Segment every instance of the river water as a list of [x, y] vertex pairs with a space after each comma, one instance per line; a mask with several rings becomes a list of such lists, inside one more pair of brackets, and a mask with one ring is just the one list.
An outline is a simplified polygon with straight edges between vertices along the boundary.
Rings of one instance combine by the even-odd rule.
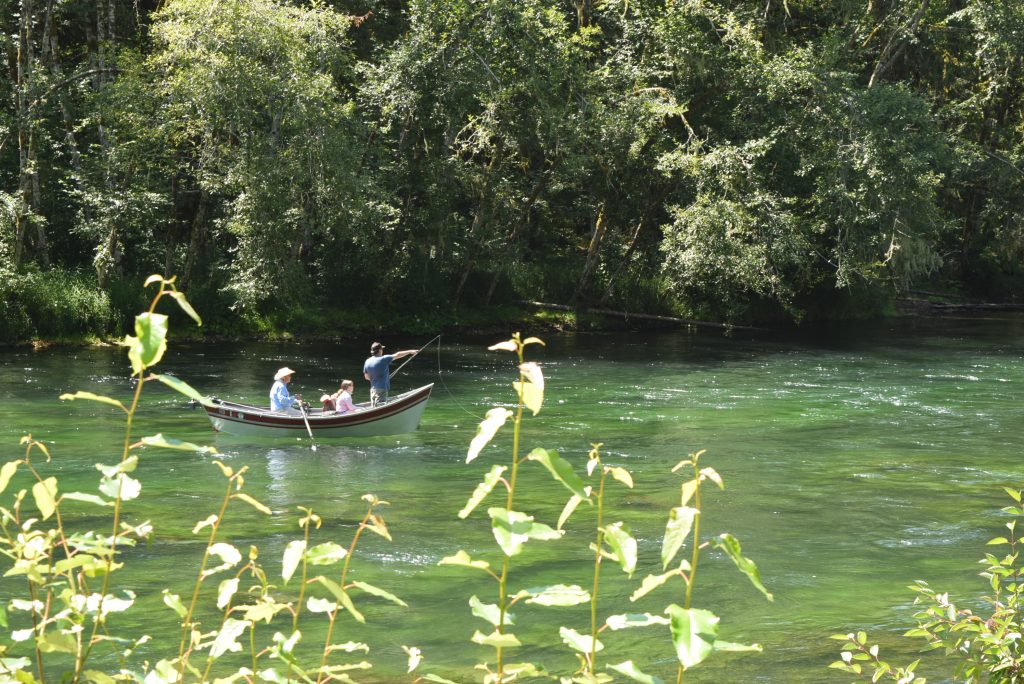
[[[682, 603], [682, 584], [665, 586], [634, 605], [627, 598], [646, 574], [660, 572], [660, 541], [668, 510], [678, 504], [681, 477], [670, 469], [694, 450], [725, 479], [725, 491], [706, 489], [702, 533], [734, 533], [776, 599], [770, 603], [720, 554], [708, 554], [696, 584], [694, 604], [721, 615], [721, 639], [764, 645], [762, 654], [716, 654], [686, 677], [689, 682], [824, 682], [850, 679], [826, 667], [839, 655], [831, 634], [865, 628], [893, 664], [915, 659], [922, 642], [899, 635], [913, 625], [912, 581], [923, 579], [974, 606], [985, 591], [976, 562], [1005, 523], [1003, 486], [1024, 487], [1021, 461], [1024, 371], [1024, 317], [903, 319], [827, 331], [710, 333], [546, 334], [547, 347], [530, 346], [528, 356], [542, 364], [547, 382], [545, 409], [525, 421], [523, 449], [556, 448], [581, 474], [591, 442], [603, 442], [604, 461], [631, 470], [636, 488], [609, 487], [607, 519], [625, 521], [639, 540], [640, 568], [631, 580], [610, 563], [603, 566], [601, 614], [661, 610], [671, 602]], [[278, 577], [284, 545], [299, 536], [298, 506], [312, 507], [325, 521], [313, 540], [349, 544], [369, 492], [391, 503], [384, 512], [394, 541], [364, 535], [352, 563], [352, 576], [389, 590], [409, 603], [407, 610], [368, 596], [359, 601], [367, 626], [342, 617], [336, 641], [366, 641], [374, 669], [359, 681], [405, 681], [403, 643], [423, 649], [423, 670], [461, 681], [480, 681], [472, 666], [493, 653], [468, 641], [475, 630], [491, 631], [469, 613], [469, 596], [494, 603], [495, 587], [481, 573], [436, 564], [459, 550], [500, 565], [484, 505], [465, 522], [455, 516], [492, 463], [507, 463], [512, 432], [503, 432], [475, 463], [465, 464], [466, 449], [484, 412], [513, 400], [511, 355], [485, 351], [496, 339], [445, 339], [416, 358], [394, 379], [397, 390], [437, 382], [419, 431], [407, 436], [331, 442], [244, 440], [214, 434], [206, 418], [161, 384], [146, 384], [135, 436], [155, 433], [216, 447], [234, 468], [248, 466], [245, 490], [275, 511], [269, 518], [240, 503], [229, 511], [223, 533], [242, 551], [256, 543], [270, 575]], [[0, 351], [0, 396], [7, 407], [0, 428], [4, 462], [19, 454], [18, 439], [27, 432], [49, 444], [55, 460], [40, 467], [59, 476], [62, 490], [96, 491], [96, 464], [117, 462], [123, 422], [115, 409], [89, 402], [59, 402], [58, 394], [79, 389], [130, 400], [127, 359], [119, 348]], [[154, 543], [130, 551], [120, 581], [136, 591], [141, 609], [112, 620], [112, 631], [169, 636], [176, 654], [175, 615], [160, 602], [163, 587], [185, 595], [193, 582], [205, 537], [191, 534], [194, 524], [216, 510], [224, 480], [206, 455], [146, 448], [138, 471], [143, 497], [126, 505], [129, 521], [154, 520]], [[369, 339], [334, 344], [178, 344], [172, 346], [160, 367], [221, 398], [263, 403], [275, 369], [286, 364], [298, 370], [292, 389], [314, 398], [346, 376], [357, 381], [357, 401], [366, 399], [360, 370]], [[590, 586], [593, 512], [581, 507], [558, 542], [532, 542], [512, 563], [510, 590], [559, 582]], [[586, 633], [589, 619], [585, 610], [518, 605], [515, 632], [526, 645], [512, 659], [540, 661], [557, 674], [571, 671], [574, 661], [557, 634], [561, 624]], [[673, 650], [666, 626], [604, 633], [603, 664], [631, 658], [649, 673], [674, 678]], [[522, 469], [517, 508], [553, 525], [568, 494], [534, 463]], [[65, 513], [78, 525], [108, 526], [95, 507], [68, 501]], [[919, 670], [934, 681], [949, 681], [951, 665], [929, 655]], [[304, 641], [322, 640], [321, 616], [303, 617]], [[426, 340], [393, 340], [390, 349], [417, 347]], [[7, 578], [0, 583], [4, 597], [22, 590]], [[261, 639], [288, 625], [261, 628]]]

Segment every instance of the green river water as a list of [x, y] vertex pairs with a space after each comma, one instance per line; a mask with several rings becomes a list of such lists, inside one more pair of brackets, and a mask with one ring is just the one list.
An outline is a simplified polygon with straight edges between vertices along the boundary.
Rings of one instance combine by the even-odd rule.
[[[976, 563], [1006, 521], [998, 509], [1009, 501], [1001, 486], [1024, 487], [1021, 459], [1024, 373], [1024, 318], [904, 319], [799, 335], [759, 333], [549, 334], [528, 352], [544, 369], [547, 384], [545, 409], [525, 421], [523, 451], [539, 446], [558, 450], [581, 474], [591, 442], [604, 442], [604, 461], [633, 471], [635, 489], [611, 486], [607, 519], [626, 521], [639, 541], [640, 567], [632, 580], [610, 563], [603, 567], [601, 614], [661, 610], [681, 598], [682, 583], [656, 591], [635, 605], [627, 600], [644, 575], [660, 572], [660, 542], [668, 509], [678, 504], [680, 477], [669, 470], [690, 452], [706, 448], [702, 463], [720, 471], [727, 488], [706, 490], [703, 532], [735, 534], [776, 600], [769, 602], [721, 555], [709, 554], [699, 576], [693, 604], [722, 616], [721, 638], [764, 644], [763, 654], [716, 654], [687, 676], [687, 682], [845, 682], [850, 678], [827, 668], [840, 651], [831, 634], [865, 628], [895, 664], [913, 660], [922, 642], [899, 635], [913, 624], [913, 580], [923, 579], [970, 604], [985, 592]], [[485, 410], [512, 401], [512, 355], [485, 351], [488, 339], [446, 339], [416, 358], [395, 379], [396, 390], [438, 382], [418, 433], [396, 437], [333, 442], [246, 440], [215, 435], [204, 415], [162, 385], [146, 384], [135, 435], [155, 434], [216, 446], [235, 469], [247, 464], [246, 491], [274, 510], [269, 518], [240, 503], [229, 511], [224, 533], [241, 551], [256, 543], [269, 573], [279, 577], [281, 554], [287, 542], [300, 537], [297, 506], [309, 506], [325, 519], [313, 542], [332, 540], [347, 546], [365, 506], [360, 497], [369, 491], [390, 502], [385, 514], [394, 542], [364, 535], [352, 565], [353, 578], [375, 583], [407, 601], [407, 610], [368, 596], [358, 603], [368, 619], [364, 627], [343, 616], [335, 641], [366, 641], [375, 667], [358, 681], [407, 681], [402, 644], [419, 646], [427, 659], [421, 669], [460, 681], [480, 681], [472, 666], [494, 652], [468, 642], [474, 630], [491, 631], [466, 605], [471, 594], [494, 603], [495, 586], [480, 573], [436, 564], [460, 549], [500, 565], [484, 505], [464, 522], [455, 516], [491, 464], [508, 462], [512, 431], [504, 431], [476, 462], [465, 464], [466, 449]], [[48, 443], [62, 490], [96, 491], [96, 464], [117, 462], [123, 422], [115, 409], [89, 402], [59, 402], [57, 395], [79, 389], [130, 400], [127, 361], [121, 348], [0, 351], [0, 396], [6, 407], [0, 430], [4, 462], [19, 455], [18, 439], [27, 432]], [[161, 590], [189, 593], [206, 537], [190, 532], [195, 523], [216, 510], [225, 482], [207, 455], [147, 448], [138, 471], [143, 496], [125, 506], [130, 521], [154, 520], [155, 542], [130, 551], [120, 581], [139, 595], [136, 609], [111, 621], [113, 633], [148, 633], [173, 643], [161, 656], [177, 654], [176, 616], [161, 603]], [[336, 344], [175, 344], [159, 369], [176, 373], [206, 394], [263, 404], [275, 369], [286, 364], [298, 370], [292, 389], [314, 398], [344, 377], [357, 379], [357, 401], [367, 397], [360, 370], [369, 339]], [[590, 585], [593, 511], [581, 507], [559, 542], [532, 542], [512, 561], [511, 590], [559, 582]], [[560, 624], [588, 631], [587, 610], [518, 605], [515, 632], [526, 645], [511, 660], [534, 660], [561, 674], [572, 670], [574, 660], [557, 635]], [[667, 626], [605, 633], [604, 664], [631, 658], [646, 671], [674, 679], [674, 657]], [[553, 525], [568, 494], [534, 463], [521, 470], [517, 508]], [[64, 506], [74, 525], [109, 526], [97, 507], [69, 501]], [[933, 681], [950, 681], [952, 667], [930, 655], [919, 669]], [[306, 643], [322, 640], [322, 616], [306, 615], [301, 625]], [[24, 586], [5, 578], [0, 593], [8, 598]], [[426, 340], [393, 340], [390, 349], [417, 347]]]

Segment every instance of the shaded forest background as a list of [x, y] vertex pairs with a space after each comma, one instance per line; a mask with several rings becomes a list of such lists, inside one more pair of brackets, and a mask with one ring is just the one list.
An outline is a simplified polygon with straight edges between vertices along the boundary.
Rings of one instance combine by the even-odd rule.
[[736, 322], [848, 318], [883, 313], [908, 288], [930, 288], [1008, 302], [1024, 295], [1024, 4], [1018, 0], [405, 0], [333, 0], [312, 4], [249, 0], [6, 0], [3, 9], [8, 74], [0, 86], [0, 340], [117, 333], [138, 309], [140, 279], [151, 273], [171, 274], [216, 330], [243, 332], [370, 326], [434, 329], [526, 299]]

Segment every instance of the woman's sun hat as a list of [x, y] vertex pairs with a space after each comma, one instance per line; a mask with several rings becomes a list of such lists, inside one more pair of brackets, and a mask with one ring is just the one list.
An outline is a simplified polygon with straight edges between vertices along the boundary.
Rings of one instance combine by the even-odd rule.
[[274, 376], [274, 380], [277, 381], [287, 376], [293, 375], [296, 372], [287, 367], [283, 367], [278, 370]]

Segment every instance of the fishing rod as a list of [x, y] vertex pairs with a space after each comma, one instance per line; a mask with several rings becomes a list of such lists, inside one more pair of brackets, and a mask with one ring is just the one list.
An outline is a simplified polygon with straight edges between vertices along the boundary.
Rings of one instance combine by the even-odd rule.
[[388, 376], [389, 380], [395, 376], [406, 364], [414, 358], [424, 349], [429, 346], [435, 341], [440, 339], [441, 335], [440, 334], [432, 339], [408, 358], [408, 360], [404, 362], [397, 368]]

